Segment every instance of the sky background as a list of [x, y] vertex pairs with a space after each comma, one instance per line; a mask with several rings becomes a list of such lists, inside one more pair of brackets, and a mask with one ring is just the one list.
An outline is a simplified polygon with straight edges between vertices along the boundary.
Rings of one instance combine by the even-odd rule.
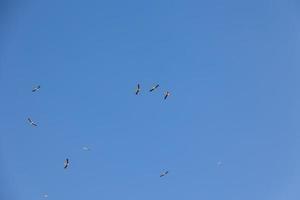
[[[295, 0], [213, 0], [209, 1], [195, 0], [110, 0], [92, 0], [88, 1], [60, 0], [43, 1], [37, 0], [2, 0], [0, 6], [0, 200], [43, 200], [43, 194], [49, 194], [48, 199], [63, 200], [103, 199], [146, 200], [160, 199], [217, 200], [300, 200], [300, 126], [298, 122], [300, 110], [299, 76], [300, 72], [300, 2]], [[161, 87], [152, 94], [147, 91], [157, 82]], [[138, 97], [134, 93], [137, 82], [141, 84], [142, 90]], [[70, 165], [67, 171], [63, 169], [64, 158], [70, 158]], [[34, 128], [28, 124], [27, 117], [31, 117], [39, 126]], [[38, 84], [42, 85], [40, 91], [32, 94], [31, 89]], [[169, 174], [162, 178], [158, 177], [162, 170], [170, 170]], [[168, 90], [173, 94], [163, 101], [163, 93]], [[91, 151], [82, 151], [83, 146], [88, 146]], [[220, 160], [224, 165], [218, 166]]]

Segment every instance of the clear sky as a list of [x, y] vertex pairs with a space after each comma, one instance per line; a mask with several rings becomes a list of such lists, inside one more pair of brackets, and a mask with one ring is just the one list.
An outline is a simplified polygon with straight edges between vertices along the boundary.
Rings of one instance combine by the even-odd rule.
[[[0, 17], [0, 173], [0, 200], [38, 200], [48, 193], [48, 199], [63, 200], [103, 199], [108, 200], [184, 200], [300, 200], [300, 126], [298, 122], [300, 115], [300, 95], [299, 90], [300, 54], [300, 3], [295, 0], [210, 0], [148, 0], [92, 0], [88, 1], [64, 0], [43, 1], [39, 0], [7, 1], [1, 2]], [[160, 83], [158, 90], [153, 93], [148, 92], [152, 84]], [[134, 93], [137, 82], [141, 84], [142, 90], [138, 97]], [[67, 171], [63, 169], [64, 158], [70, 158], [70, 165]], [[31, 117], [39, 126], [31, 127], [26, 118]], [[41, 84], [41, 90], [35, 93], [30, 92], [33, 86]], [[163, 101], [163, 93], [168, 90], [173, 94]], [[158, 177], [163, 170], [169, 170], [169, 174], [162, 178]], [[83, 151], [84, 146], [90, 147], [90, 151]]]

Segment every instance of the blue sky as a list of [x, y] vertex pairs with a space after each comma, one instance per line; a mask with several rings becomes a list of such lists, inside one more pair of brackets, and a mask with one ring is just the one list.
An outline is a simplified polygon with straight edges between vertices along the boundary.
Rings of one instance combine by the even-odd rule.
[[[34, 0], [20, 1], [3, 1], [1, 5], [0, 54], [0, 121], [0, 198], [7, 200], [28, 200], [43, 199], [43, 194], [49, 194], [48, 199], [103, 199], [148, 200], [152, 199], [195, 200], [203, 199], [248, 200], [258, 199], [267, 200], [298, 200], [300, 196], [299, 122], [300, 98], [299, 89], [300, 49], [299, 2], [294, 0], [210, 1], [183, 0], [125, 1], [80, 1], [62, 0], [42, 1]], [[137, 82], [142, 86], [141, 95], [135, 97], [134, 92]], [[37, 128], [32, 127], [26, 122], [29, 116], [39, 124]], [[67, 170], [63, 170], [63, 160], [68, 157], [71, 165]], [[157, 82], [161, 87], [152, 94], [147, 91]], [[169, 175], [159, 179], [161, 170], [170, 170]], [[163, 102], [163, 93], [168, 90], [173, 94]], [[31, 92], [32, 87], [41, 84], [41, 90], [36, 93]], [[83, 146], [88, 146], [92, 151], [82, 151]], [[216, 164], [220, 161], [224, 164], [220, 167]]]

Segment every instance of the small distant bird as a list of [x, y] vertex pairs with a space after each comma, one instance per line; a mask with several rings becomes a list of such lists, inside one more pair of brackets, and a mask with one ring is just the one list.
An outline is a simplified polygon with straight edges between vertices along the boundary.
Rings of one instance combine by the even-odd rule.
[[167, 91], [165, 94], [164, 99], [166, 100], [168, 97], [169, 96], [171, 95], [170, 92]]
[[34, 92], [38, 91], [41, 87], [40, 85], [37, 86], [32, 89], [32, 92]]
[[66, 169], [69, 165], [69, 159], [67, 157], [66, 160], [64, 162], [64, 169]]
[[223, 163], [222, 161], [218, 161], [217, 164], [218, 167], [220, 167], [224, 164]]
[[44, 198], [48, 198], [48, 194], [44, 194], [43, 196]]
[[31, 125], [36, 127], [38, 125], [32, 121], [31, 118], [28, 118], [28, 120]]
[[135, 94], [138, 95], [140, 93], [141, 87], [140, 89], [140, 84], [138, 84], [136, 90]]
[[160, 177], [162, 177], [168, 174], [169, 172], [168, 171], [164, 171], [164, 172], [160, 174]]
[[148, 91], [152, 92], [158, 88], [159, 86], [159, 84], [158, 84], [154, 86]]
[[91, 148], [85, 146], [81, 148], [85, 151], [89, 151], [90, 149]]

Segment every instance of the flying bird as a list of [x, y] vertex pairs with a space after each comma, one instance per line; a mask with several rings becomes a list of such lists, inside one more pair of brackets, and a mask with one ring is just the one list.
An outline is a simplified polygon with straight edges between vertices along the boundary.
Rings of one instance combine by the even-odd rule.
[[38, 125], [32, 121], [31, 118], [28, 118], [28, 120], [31, 125], [36, 127]]
[[69, 159], [67, 157], [66, 160], [64, 162], [64, 169], [66, 169], [69, 165]]
[[148, 91], [152, 92], [158, 88], [159, 86], [159, 84], [158, 84], [154, 86]]
[[168, 171], [164, 171], [164, 172], [160, 174], [160, 177], [162, 177], [168, 174], [169, 172]]
[[89, 151], [90, 149], [91, 148], [85, 146], [81, 148], [85, 151]]
[[169, 96], [171, 95], [170, 92], [167, 91], [165, 94], [164, 99], [166, 100], [168, 97]]
[[41, 88], [40, 85], [37, 86], [32, 89], [32, 92], [36, 92], [37, 91]]
[[44, 198], [48, 198], [48, 194], [44, 194], [43, 196]]
[[217, 164], [218, 167], [220, 167], [224, 164], [223, 163], [222, 161], [218, 161]]
[[136, 90], [135, 94], [138, 95], [140, 93], [141, 87], [140, 89], [140, 84], [138, 84]]

